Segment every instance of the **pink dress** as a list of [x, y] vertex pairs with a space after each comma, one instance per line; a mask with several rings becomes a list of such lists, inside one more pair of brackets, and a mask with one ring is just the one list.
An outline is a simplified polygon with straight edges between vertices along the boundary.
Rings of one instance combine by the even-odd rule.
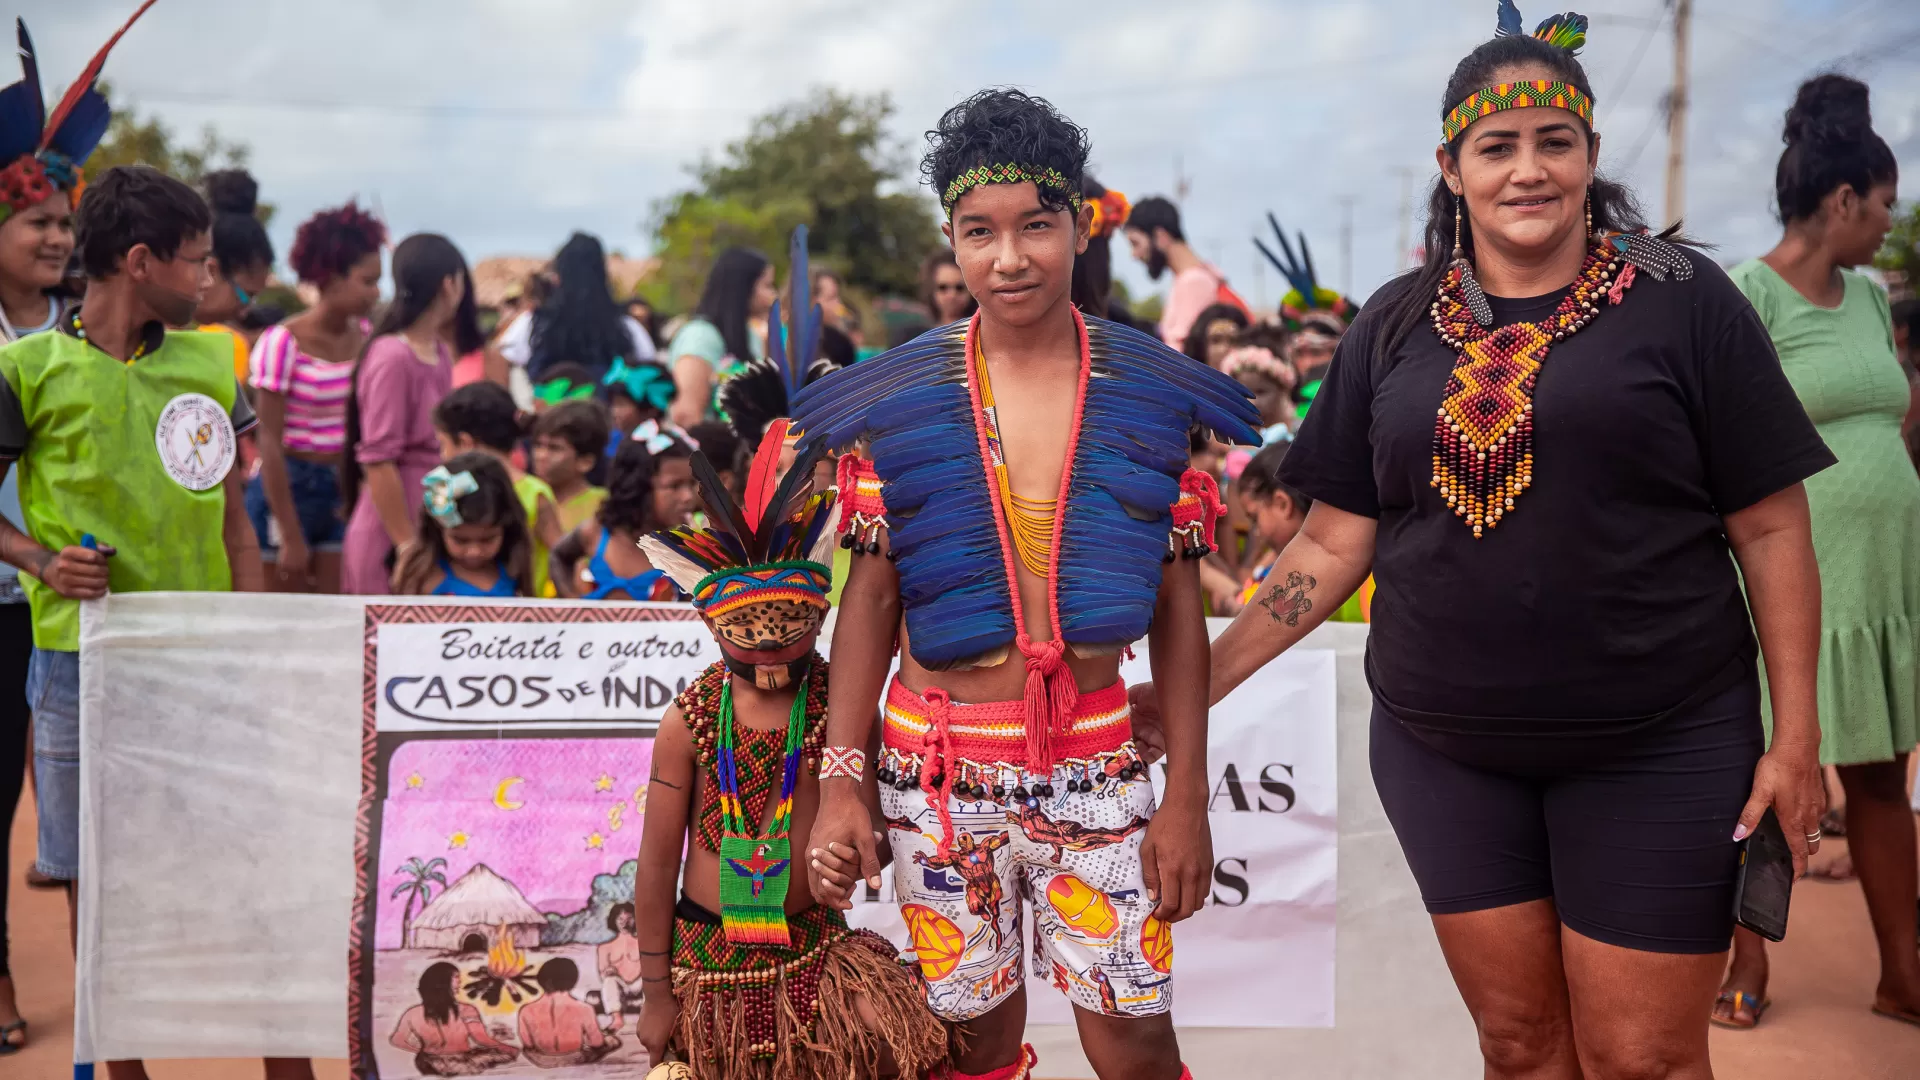
[[[358, 376], [360, 439], [353, 451], [362, 467], [378, 463], [393, 463], [398, 469], [410, 514], [418, 512], [424, 475], [441, 461], [432, 416], [435, 408], [451, 389], [452, 359], [443, 343], [437, 347], [438, 363], [424, 364], [404, 339], [396, 335], [379, 338], [369, 346]], [[364, 478], [346, 530], [343, 554], [342, 591], [351, 594], [387, 594], [390, 590], [386, 558], [392, 546]]]

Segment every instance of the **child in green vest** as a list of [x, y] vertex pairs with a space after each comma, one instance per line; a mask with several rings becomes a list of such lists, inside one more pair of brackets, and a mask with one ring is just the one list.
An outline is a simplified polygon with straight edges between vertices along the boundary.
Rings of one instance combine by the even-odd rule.
[[[210, 213], [193, 189], [151, 168], [112, 168], [89, 186], [75, 219], [77, 249], [89, 281], [85, 301], [60, 319], [57, 328], [0, 348], [0, 469], [17, 468], [24, 531], [0, 519], [0, 557], [21, 570], [32, 610], [34, 646], [26, 691], [35, 711], [40, 871], [71, 883], [79, 871], [79, 602], [117, 591], [262, 589], [258, 545], [244, 512], [243, 477], [235, 467], [238, 441], [256, 422], [234, 374], [228, 336], [167, 330], [190, 322], [209, 280]], [[144, 1076], [136, 1061], [109, 1066], [115, 1077]]]

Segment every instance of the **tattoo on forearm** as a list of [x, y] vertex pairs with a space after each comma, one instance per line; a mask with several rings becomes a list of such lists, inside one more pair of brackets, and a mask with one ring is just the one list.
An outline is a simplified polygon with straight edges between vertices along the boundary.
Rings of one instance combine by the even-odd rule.
[[1290, 627], [1298, 627], [1300, 618], [1312, 610], [1314, 604], [1307, 596], [1317, 586], [1317, 580], [1314, 576], [1291, 570], [1283, 581], [1273, 586], [1259, 602], [1267, 609], [1274, 621], [1281, 622]]

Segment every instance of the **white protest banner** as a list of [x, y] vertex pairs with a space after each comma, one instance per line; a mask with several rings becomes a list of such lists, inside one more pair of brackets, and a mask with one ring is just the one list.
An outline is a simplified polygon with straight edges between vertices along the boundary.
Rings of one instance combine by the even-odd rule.
[[[347, 1056], [348, 941], [355, 921], [355, 821], [361, 790], [364, 715], [384, 694], [369, 695], [367, 598], [271, 594], [119, 594], [84, 611], [82, 630], [82, 912], [76, 1000], [76, 1059]], [[1301, 648], [1337, 652], [1339, 766], [1337, 819], [1312, 746], [1294, 742], [1315, 732], [1311, 669], [1274, 684], [1263, 675], [1214, 711], [1210, 760], [1216, 869], [1211, 906], [1178, 929], [1176, 1013], [1183, 1056], [1200, 1076], [1281, 1077], [1478, 1076], [1480, 1066], [1472, 1032], [1367, 773], [1368, 695], [1361, 669], [1364, 626], [1327, 625], [1306, 638]], [[394, 698], [420, 717], [463, 718], [460, 678], [513, 674], [516, 697], [502, 683], [465, 710], [497, 722], [533, 713], [537, 724], [569, 718], [527, 705], [526, 678], [551, 677], [544, 690], [586, 682], [594, 698], [613, 669], [566, 665], [558, 670], [468, 668], [439, 654], [450, 625], [419, 624], [423, 641], [387, 652], [387, 679], [440, 674], [453, 711], [437, 711], [396, 687]], [[616, 719], [623, 734], [644, 734], [659, 714], [647, 702], [643, 673], [672, 688], [703, 659], [624, 656]], [[1046, 1077], [1090, 1076], [1071, 1026], [1046, 1026], [1059, 993], [1041, 987], [1029, 1037], [1041, 1049]], [[1338, 819], [1338, 943], [1322, 929], [1320, 889], [1334, 886], [1333, 852], [1311, 836]], [[1222, 1015], [1268, 1024], [1269, 1006], [1334, 1028], [1212, 1027]], [[543, 914], [578, 915], [586, 898], [573, 886], [554, 896], [522, 895]], [[505, 777], [475, 769], [479, 811], [507, 815], [491, 803]], [[485, 605], [498, 613], [617, 607], [516, 601]], [[603, 632], [561, 616], [553, 627], [575, 643]], [[1316, 1018], [1309, 1007], [1331, 978], [1337, 1011]], [[657, 617], [628, 640], [668, 639], [669, 625]], [[446, 858], [447, 834], [436, 852], [409, 852], [378, 867], [388, 873], [414, 856]], [[628, 846], [635, 822], [615, 831], [601, 831]], [[525, 778], [500, 801], [525, 802]], [[1209, 921], [1235, 919], [1217, 936]], [[1337, 949], [1337, 971], [1322, 950]]]

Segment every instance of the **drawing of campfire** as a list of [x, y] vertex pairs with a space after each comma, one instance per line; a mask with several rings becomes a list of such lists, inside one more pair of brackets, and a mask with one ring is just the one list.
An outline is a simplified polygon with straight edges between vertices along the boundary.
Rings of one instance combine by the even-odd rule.
[[516, 1005], [539, 996], [538, 984], [527, 974], [528, 966], [526, 953], [517, 947], [511, 927], [503, 922], [498, 929], [496, 941], [488, 948], [486, 964], [470, 971], [462, 990], [469, 999], [483, 1001], [490, 1007], [498, 1007], [504, 993]]
[[485, 1003], [489, 1008], [498, 1008], [505, 997], [514, 1005], [539, 997], [539, 989], [527, 970], [532, 966], [520, 943], [537, 947], [547, 918], [529, 903], [519, 889], [484, 863], [476, 864], [422, 909], [412, 924], [413, 947], [462, 954], [485, 953], [485, 962], [468, 970], [461, 990], [468, 1000]]

